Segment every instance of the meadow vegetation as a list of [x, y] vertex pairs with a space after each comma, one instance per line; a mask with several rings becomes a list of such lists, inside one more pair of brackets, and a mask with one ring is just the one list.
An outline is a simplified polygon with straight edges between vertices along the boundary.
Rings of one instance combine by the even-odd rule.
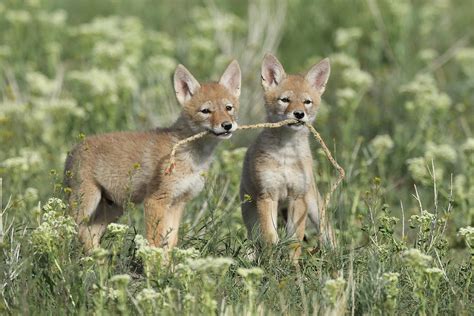
[[[351, 1], [271, 0], [246, 1], [6, 0], [0, 2], [0, 177], [3, 183], [0, 224], [0, 314], [244, 314], [448, 314], [473, 315], [474, 309], [474, 45], [472, 1], [438, 0], [434, 1], [382, 0]], [[284, 238], [278, 246], [263, 250], [255, 259], [247, 255], [255, 246], [246, 239], [246, 231], [241, 218], [238, 191], [243, 156], [256, 131], [242, 131], [219, 146], [203, 192], [187, 207], [180, 233], [179, 247], [166, 259], [161, 249], [149, 247], [144, 237], [143, 207], [131, 204], [120, 222], [109, 226], [101, 248], [86, 256], [82, 251], [64, 197], [62, 173], [66, 152], [88, 135], [118, 130], [143, 130], [171, 124], [180, 110], [171, 85], [171, 74], [180, 62], [201, 80], [215, 79], [232, 57], [239, 59], [243, 75], [240, 124], [249, 124], [265, 120], [259, 70], [264, 52], [275, 52], [289, 73], [303, 71], [323, 57], [330, 57], [332, 72], [315, 125], [348, 175], [328, 207], [337, 232], [338, 247], [332, 250], [319, 247], [314, 228], [309, 228], [301, 261], [297, 267], [286, 257], [292, 241]], [[320, 190], [326, 192], [338, 175], [315, 143], [315, 172]]]

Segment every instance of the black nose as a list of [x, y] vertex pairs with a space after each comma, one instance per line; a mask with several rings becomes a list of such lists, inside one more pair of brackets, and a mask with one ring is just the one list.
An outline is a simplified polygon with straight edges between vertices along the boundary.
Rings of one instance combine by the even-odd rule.
[[303, 111], [294, 111], [293, 113], [296, 119], [300, 119], [304, 118], [305, 114]]
[[220, 125], [227, 131], [229, 131], [232, 127], [232, 123], [227, 121], [224, 122]]

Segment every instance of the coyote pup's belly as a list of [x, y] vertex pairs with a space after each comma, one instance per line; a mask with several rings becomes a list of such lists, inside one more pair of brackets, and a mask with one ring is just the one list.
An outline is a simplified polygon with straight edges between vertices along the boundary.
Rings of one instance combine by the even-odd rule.
[[276, 168], [262, 170], [259, 175], [260, 181], [260, 186], [271, 195], [278, 198], [278, 200], [284, 200], [290, 197], [295, 197], [304, 195], [309, 190], [311, 182], [311, 172], [304, 169], [302, 169], [302, 164], [300, 160], [299, 162], [283, 163], [278, 163]]
[[173, 199], [179, 199], [184, 197], [191, 199], [195, 197], [203, 190], [205, 182], [205, 178], [202, 176], [202, 172], [196, 172], [194, 173], [177, 178], [173, 186]]

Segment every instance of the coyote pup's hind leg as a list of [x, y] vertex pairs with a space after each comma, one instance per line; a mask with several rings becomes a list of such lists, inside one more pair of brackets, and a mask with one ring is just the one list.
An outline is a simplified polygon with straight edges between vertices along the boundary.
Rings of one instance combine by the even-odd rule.
[[83, 243], [84, 250], [87, 252], [95, 248], [99, 247], [101, 238], [104, 233], [107, 226], [109, 224], [116, 220], [123, 212], [121, 207], [114, 205], [110, 205], [102, 197], [101, 190], [94, 184], [89, 184], [83, 183], [77, 191], [78, 195], [71, 195], [70, 204], [76, 208], [75, 216], [75, 220], [78, 226], [78, 233], [80, 241]]
[[329, 219], [323, 206], [324, 202], [314, 182], [311, 188], [306, 195], [305, 200], [308, 206], [308, 214], [311, 221], [317, 228], [319, 234], [320, 244], [333, 249], [336, 247], [336, 240], [335, 236], [330, 219]]
[[256, 203], [253, 199], [248, 201], [243, 201], [241, 205], [241, 208], [243, 220], [245, 225], [247, 229], [247, 233], [248, 239], [253, 240], [254, 240], [258, 232], [259, 227], [258, 226], [259, 220], [257, 208]]
[[123, 213], [123, 208], [114, 204], [110, 204], [106, 200], [102, 199], [88, 223], [84, 223], [79, 229], [79, 235], [86, 251], [96, 248], [100, 246], [100, 241], [105, 232], [106, 229], [109, 224], [116, 221]]

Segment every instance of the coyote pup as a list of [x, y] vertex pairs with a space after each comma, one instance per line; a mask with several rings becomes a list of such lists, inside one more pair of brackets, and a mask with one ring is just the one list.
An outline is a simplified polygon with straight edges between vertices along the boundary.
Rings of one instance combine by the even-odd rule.
[[[277, 212], [287, 202], [288, 215], [286, 229], [289, 236], [296, 237], [300, 242], [304, 237], [305, 225], [307, 213], [318, 228], [323, 242], [327, 244], [334, 244], [333, 233], [322, 208], [322, 200], [314, 181], [312, 164], [313, 164], [308, 138], [309, 131], [301, 122], [275, 129], [264, 129], [247, 151], [244, 162], [240, 193], [242, 204], [242, 215], [248, 231], [249, 238], [253, 238], [255, 233], [259, 233], [266, 243], [277, 243]], [[279, 61], [273, 55], [267, 54], [262, 62], [261, 75], [268, 121], [276, 122], [291, 118], [304, 122], [313, 122], [330, 73], [329, 59], [325, 59], [312, 67], [305, 76], [299, 75], [287, 75]], [[301, 246], [299, 245], [291, 254], [292, 259], [297, 259], [301, 253]]]
[[[65, 166], [65, 186], [71, 188], [70, 202], [79, 228], [79, 236], [86, 251], [98, 246], [107, 225], [122, 215], [124, 204], [128, 202], [140, 203], [144, 200], [146, 233], [147, 239], [152, 246], [171, 248], [177, 244], [179, 226], [185, 204], [194, 197], [203, 189], [204, 183], [203, 172], [208, 169], [214, 149], [221, 139], [228, 139], [237, 128], [236, 118], [239, 107], [239, 99], [241, 83], [241, 72], [238, 62], [234, 60], [229, 65], [218, 82], [200, 84], [184, 66], [180, 65], [176, 68], [174, 75], [174, 87], [177, 98], [183, 109], [179, 117], [171, 127], [143, 132], [118, 132], [89, 137], [71, 151], [67, 158]], [[178, 141], [202, 131], [208, 131], [212, 134], [179, 148], [176, 157], [176, 166], [171, 174], [164, 174], [172, 147]]]

